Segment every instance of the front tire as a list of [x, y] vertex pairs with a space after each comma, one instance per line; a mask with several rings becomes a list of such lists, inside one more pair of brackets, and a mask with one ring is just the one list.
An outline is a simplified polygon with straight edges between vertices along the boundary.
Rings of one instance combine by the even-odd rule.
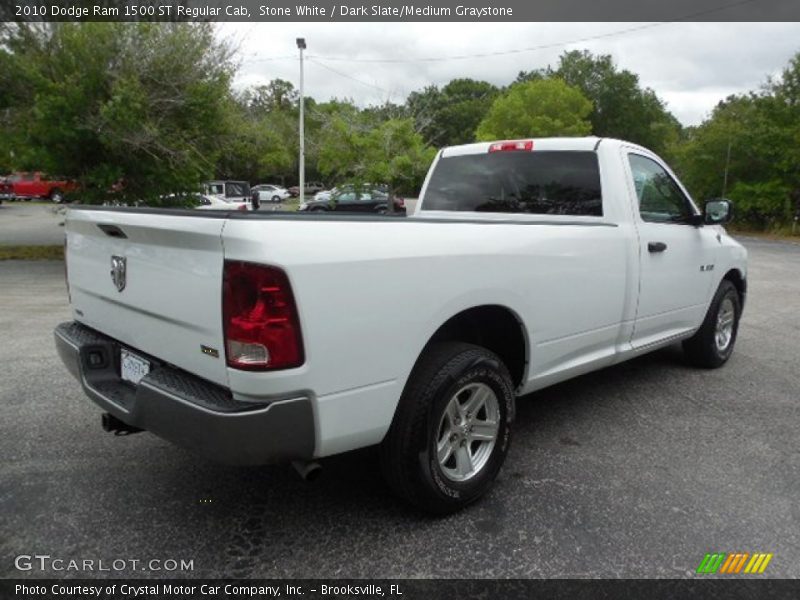
[[457, 511], [478, 499], [489, 490], [505, 459], [510, 443], [510, 426], [514, 416], [515, 391], [509, 372], [497, 355], [479, 346], [458, 342], [438, 343], [426, 350], [414, 369], [403, 393], [390, 429], [381, 446], [381, 467], [388, 484], [397, 494], [425, 511], [442, 515]]
[[722, 281], [710, 305], [703, 323], [698, 331], [690, 338], [683, 342], [684, 352], [690, 364], [705, 368], [718, 368], [725, 364], [732, 354], [738, 332], [738, 327], [742, 309], [740, 296], [737, 289], [732, 282], [726, 279]]

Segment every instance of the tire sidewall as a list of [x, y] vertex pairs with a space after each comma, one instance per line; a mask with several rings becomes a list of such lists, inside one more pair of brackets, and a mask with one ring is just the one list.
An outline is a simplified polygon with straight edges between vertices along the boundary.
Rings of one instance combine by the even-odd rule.
[[[480, 359], [449, 378], [434, 392], [428, 416], [426, 434], [423, 447], [419, 456], [421, 471], [429, 487], [436, 494], [438, 501], [445, 505], [462, 506], [480, 497], [493, 482], [505, 459], [510, 443], [511, 424], [514, 414], [514, 394], [507, 375], [502, 372], [497, 362], [487, 359]], [[439, 427], [445, 408], [455, 393], [470, 383], [484, 383], [490, 387], [498, 399], [499, 413], [498, 438], [487, 462], [478, 474], [464, 482], [452, 481], [445, 476], [439, 464], [436, 449]]]
[[[731, 284], [721, 287], [716, 298], [711, 316], [710, 340], [711, 348], [717, 359], [721, 364], [727, 361], [733, 352], [735, 344], [738, 334], [739, 322], [741, 314], [741, 305], [738, 293], [735, 287]], [[716, 343], [716, 323], [722, 304], [726, 298], [730, 298], [733, 304], [734, 310], [734, 322], [730, 341], [727, 347], [724, 351], [720, 351]]]

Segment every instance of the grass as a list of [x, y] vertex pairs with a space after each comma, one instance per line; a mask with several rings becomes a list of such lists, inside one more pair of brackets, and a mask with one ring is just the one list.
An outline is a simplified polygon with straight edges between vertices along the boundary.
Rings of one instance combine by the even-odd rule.
[[12, 246], [0, 245], [0, 261], [5, 260], [63, 260], [63, 245], [57, 245], [21, 246]]

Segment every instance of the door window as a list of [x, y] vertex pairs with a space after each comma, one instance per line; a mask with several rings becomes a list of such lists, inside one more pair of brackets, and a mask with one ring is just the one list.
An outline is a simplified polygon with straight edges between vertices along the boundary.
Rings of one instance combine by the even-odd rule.
[[687, 223], [694, 212], [688, 199], [674, 180], [664, 168], [652, 159], [636, 154], [629, 154], [629, 160], [638, 202], [640, 215], [643, 221], [661, 223]]

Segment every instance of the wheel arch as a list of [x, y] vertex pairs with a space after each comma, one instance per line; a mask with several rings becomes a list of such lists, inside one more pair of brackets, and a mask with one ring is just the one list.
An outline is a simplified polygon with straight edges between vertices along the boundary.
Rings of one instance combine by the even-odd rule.
[[420, 352], [414, 367], [432, 344], [447, 341], [460, 341], [474, 344], [484, 347], [498, 355], [508, 369], [515, 387], [518, 388], [524, 383], [529, 363], [529, 340], [522, 320], [516, 312], [506, 306], [498, 304], [485, 304], [461, 310], [442, 323], [430, 337]]
[[730, 281], [736, 288], [739, 294], [740, 302], [743, 308], [745, 302], [747, 291], [747, 283], [746, 279], [742, 273], [738, 268], [730, 268], [721, 279]]

